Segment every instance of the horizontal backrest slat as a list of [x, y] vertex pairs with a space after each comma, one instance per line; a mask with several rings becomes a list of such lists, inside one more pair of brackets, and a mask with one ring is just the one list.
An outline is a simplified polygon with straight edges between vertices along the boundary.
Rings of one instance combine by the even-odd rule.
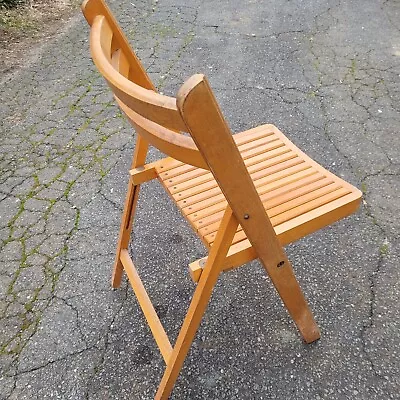
[[136, 127], [140, 127], [140, 133], [144, 138], [146, 140], [165, 154], [171, 157], [190, 165], [205, 169], [210, 169], [204, 160], [191, 137], [178, 134], [155, 123], [141, 116], [125, 105], [121, 100], [116, 97], [116, 99], [121, 109], [126, 115], [131, 123]]
[[104, 16], [96, 16], [91, 27], [90, 41], [92, 57], [95, 64], [99, 71], [104, 77], [114, 93], [124, 104], [140, 115], [164, 127], [177, 131], [187, 131], [186, 125], [181, 117], [176, 105], [176, 99], [167, 96], [161, 95], [151, 90], [142, 87], [132, 82], [119, 73], [111, 64], [111, 46], [113, 33]]
[[151, 81], [139, 60], [138, 59], [132, 49], [114, 17], [111, 11], [103, 0], [85, 0], [82, 4], [81, 9], [89, 25], [92, 26], [93, 23], [96, 16], [103, 15], [106, 19], [113, 33], [113, 43], [114, 49], [120, 48], [124, 54], [128, 62], [129, 68], [129, 79], [133, 82], [144, 88], [154, 90], [154, 86]]
[[151, 144], [167, 155], [185, 163], [202, 168], [209, 168], [204, 160], [191, 137], [179, 134], [182, 132], [187, 132], [187, 128], [177, 107], [175, 98], [162, 95], [157, 93], [139, 60], [134, 53], [110, 10], [103, 0], [86, 0], [82, 6], [82, 10], [91, 28], [90, 35], [90, 47], [93, 60], [97, 68], [109, 85], [119, 105], [144, 141]]

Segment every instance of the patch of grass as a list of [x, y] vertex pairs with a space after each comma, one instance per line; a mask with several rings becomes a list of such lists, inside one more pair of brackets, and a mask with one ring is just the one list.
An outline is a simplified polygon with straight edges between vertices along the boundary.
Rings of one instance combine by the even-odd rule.
[[355, 78], [356, 70], [356, 60], [354, 59], [351, 60], [350, 72], [353, 78]]
[[0, 13], [0, 27], [4, 28], [8, 30], [21, 31], [30, 31], [38, 29], [38, 25], [36, 21], [29, 12], [24, 13], [20, 11], [14, 10], [5, 10]]
[[162, 24], [155, 24], [152, 28], [153, 33], [153, 37], [159, 38], [159, 39], [167, 37], [171, 37], [176, 36], [178, 32], [176, 28]]
[[380, 247], [379, 251], [382, 256], [386, 255], [387, 254], [389, 250], [389, 247], [388, 243], [383, 243]]
[[365, 182], [362, 182], [361, 185], [361, 190], [363, 193], [364, 194], [368, 193], [367, 192], [367, 186]]
[[11, 9], [16, 7], [25, 3], [25, 0], [0, 0], [0, 9]]

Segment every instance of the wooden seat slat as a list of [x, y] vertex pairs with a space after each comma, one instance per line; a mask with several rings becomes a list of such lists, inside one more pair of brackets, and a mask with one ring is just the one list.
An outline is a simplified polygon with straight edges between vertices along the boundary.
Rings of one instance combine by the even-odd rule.
[[[250, 158], [245, 160], [245, 164], [247, 167], [249, 173], [252, 174], [258, 171], [265, 169], [266, 167], [281, 164], [284, 162], [288, 162], [293, 159], [296, 158], [303, 161], [296, 153], [291, 150], [286, 148], [281, 150], [280, 146], [278, 149], [275, 149], [265, 154], [261, 154]], [[275, 154], [271, 155], [271, 153], [272, 152]]]
[[[332, 223], [353, 213], [359, 207], [360, 194], [353, 191], [345, 195], [341, 195], [336, 198], [335, 194], [326, 196], [326, 202], [318, 207], [313, 208], [311, 203], [308, 211], [297, 216], [293, 216], [286, 221], [282, 222], [275, 220], [275, 224], [274, 227], [278, 235], [282, 236], [282, 243], [288, 244], [293, 240], [297, 240], [304, 236]], [[344, 192], [347, 189], [340, 189]]]
[[[300, 205], [270, 218], [271, 222], [274, 227], [281, 225], [293, 219], [316, 209], [318, 209], [333, 201], [344, 197], [351, 193], [345, 188], [339, 188], [331, 192], [313, 200], [307, 202], [303, 205]], [[220, 221], [219, 221], [199, 231], [199, 234], [204, 242], [210, 247], [214, 241]], [[246, 239], [246, 235], [241, 227], [238, 227], [237, 232], [232, 242], [232, 245], [245, 239]], [[266, 211], [270, 217], [269, 210]]]
[[[317, 230], [322, 226], [328, 225], [352, 213], [357, 207], [358, 198], [354, 192], [346, 195], [292, 219], [284, 223], [274, 226], [274, 229], [281, 244], [284, 245], [291, 243]], [[242, 264], [252, 260], [256, 257], [254, 250], [243, 231], [239, 230], [235, 235], [226, 260], [226, 265], [228, 269]], [[211, 248], [213, 241], [205, 245]]]
[[297, 180], [273, 190], [266, 191], [260, 194], [260, 198], [262, 202], [275, 205], [275, 200], [273, 204], [272, 202], [274, 198], [280, 199], [276, 201], [285, 201], [286, 197], [283, 196], [289, 196], [289, 194], [293, 192], [296, 193], [290, 196], [295, 197], [308, 191], [312, 191], [318, 188], [333, 182], [330, 178], [325, 177], [322, 173], [315, 171], [315, 173], [304, 178]]
[[234, 139], [237, 144], [247, 143], [247, 142], [251, 141], [255, 138], [261, 137], [258, 135], [262, 134], [263, 136], [268, 135], [272, 133], [275, 133], [274, 126], [271, 124], [265, 124], [234, 134]]
[[[193, 170], [198, 168], [192, 165], [184, 163], [180, 161], [169, 157], [169, 158], [163, 160], [157, 168], [158, 168], [160, 178], [164, 180], [168, 177], [169, 178], [174, 178], [174, 177]], [[276, 134], [271, 125], [262, 125], [252, 129], [235, 134], [234, 137], [235, 142], [237, 143], [239, 147], [242, 145], [261, 138]], [[207, 172], [207, 170], [203, 170], [201, 171]]]
[[212, 175], [209, 171], [198, 168], [194, 168], [196, 169], [190, 169], [180, 174], [173, 177], [171, 177], [167, 176], [167, 179], [164, 179], [164, 184], [170, 188], [174, 186], [175, 186], [186, 183], [191, 180], [193, 180], [197, 178], [203, 177], [207, 175]]
[[[189, 179], [197, 177], [208, 173], [209, 171], [196, 168], [190, 165], [185, 164], [185, 165], [179, 167], [179, 170], [175, 169], [172, 171], [163, 172], [159, 174], [161, 179], [165, 181], [167, 186], [173, 186]], [[247, 154], [246, 150], [251, 150], [251, 148], [245, 148], [242, 146], [250, 144], [248, 142], [244, 142], [244, 144], [238, 144], [240, 151], [244, 150], [242, 154], [245, 160], [249, 159], [250, 157], [254, 158], [254, 162], [250, 164], [251, 163], [246, 163], [246, 165], [252, 165], [253, 163], [260, 162], [265, 159], [267, 152], [276, 148], [285, 145], [281, 142], [278, 142], [278, 138], [272, 131], [272, 134], [268, 136], [264, 135], [260, 138], [254, 139], [257, 143], [257, 147], [260, 149], [265, 149], [264, 153], [258, 155], [259, 158], [255, 159], [256, 155], [252, 157], [252, 154]], [[263, 132], [256, 132], [260, 135]], [[236, 143], [240, 142], [238, 139]], [[263, 147], [259, 146], [263, 145]]]
[[283, 142], [279, 140], [275, 140], [269, 143], [247, 149], [242, 152], [241, 153], [242, 157], [244, 160], [266, 153], [265, 155], [272, 157], [276, 154], [282, 154], [282, 152], [286, 152], [291, 150], [285, 146]]
[[169, 157], [162, 159], [158, 168], [160, 172], [161, 173], [174, 170], [178, 168], [187, 168], [188, 166], [192, 168], [197, 168], [193, 166], [186, 164], [179, 160]]
[[[278, 189], [265, 193], [260, 197], [263, 203], [267, 204], [270, 207], [274, 207], [296, 198], [300, 196], [314, 191], [330, 184], [334, 182], [331, 179], [319, 174], [316, 174], [303, 180], [294, 182]], [[222, 201], [204, 209], [187, 215], [195, 224], [196, 228], [207, 226], [207, 217], [215, 214], [224, 210], [226, 206], [226, 201]], [[204, 221], [201, 225], [195, 223], [200, 220]]]
[[255, 139], [246, 143], [240, 144], [236, 143], [242, 155], [246, 152], [251, 150], [260, 148], [260, 146], [279, 140], [279, 137], [273, 132], [272, 131], [269, 135], [261, 137], [257, 139]]
[[[250, 173], [263, 169], [266, 161], [270, 160], [269, 165], [276, 164], [298, 156], [290, 149], [286, 147], [281, 143], [280, 143], [278, 148], [274, 148], [275, 144], [265, 145], [272, 149], [271, 150], [254, 156], [244, 154], [245, 163], [249, 168]], [[187, 180], [191, 177], [195, 177], [206, 174], [210, 171], [191, 166], [191, 165], [184, 164], [176, 167], [177, 168], [170, 169], [165, 172], [160, 170], [158, 166], [159, 173], [159, 177], [166, 187], [175, 186], [173, 185]], [[190, 175], [186, 176], [184, 175], [190, 172]]]
[[[286, 169], [297, 166], [301, 164], [305, 164], [305, 161], [298, 157], [292, 152], [288, 152], [278, 158], [270, 159], [265, 162], [266, 163], [258, 164], [249, 168], [250, 175], [255, 182], [262, 178], [266, 177], [276, 172], [283, 171]], [[261, 165], [264, 168], [260, 168]], [[257, 168], [251, 168], [255, 166]]]
[[[208, 181], [214, 179], [212, 174], [208, 171], [202, 169], [200, 174], [192, 179], [185, 179], [185, 176], [181, 177], [184, 179], [179, 182], [181, 183], [175, 183], [174, 179], [169, 179], [165, 181], [165, 185], [169, 188], [169, 191], [173, 194], [183, 191], [192, 187]], [[266, 155], [267, 159], [269, 159], [268, 155], [270, 151], [282, 148], [285, 145], [280, 141], [274, 141], [274, 142], [266, 144], [259, 146], [259, 151]], [[246, 152], [242, 153], [244, 161], [249, 160], [248, 164], [252, 165], [250, 156], [246, 155]], [[191, 170], [189, 173], [185, 173], [184, 175], [188, 174], [190, 176], [196, 175]], [[284, 152], [284, 150], [281, 150], [280, 153]], [[290, 152], [289, 148], [287, 152]]]
[[[310, 169], [303, 170], [297, 173], [272, 182], [261, 186], [256, 188], [260, 196], [265, 194], [271, 191], [286, 187], [288, 185], [293, 183], [300, 182], [303, 178], [307, 179], [315, 179], [324, 177], [316, 171], [309, 168]], [[198, 203], [193, 204], [181, 209], [188, 219], [190, 214], [192, 214], [201, 210], [206, 210], [209, 205], [212, 205], [221, 201], [221, 194], [223, 199], [224, 197], [220, 191], [220, 194], [212, 197]]]
[[[285, 169], [287, 165], [292, 165], [297, 164], [304, 161], [298, 157], [298, 161], [291, 162], [292, 158], [296, 158], [296, 154], [289, 149], [284, 149], [284, 148], [278, 152], [275, 151], [279, 149], [275, 149], [268, 153], [275, 153], [271, 155], [273, 156], [266, 155], [264, 161], [257, 164], [253, 169], [254, 170], [253, 175], [260, 171], [264, 171], [255, 176], [255, 180], [273, 172], [278, 171]], [[170, 193], [175, 194], [174, 198], [177, 200], [181, 200], [187, 197], [186, 189], [181, 191]], [[204, 183], [211, 182], [204, 190], [210, 190], [218, 186], [215, 180], [209, 181], [206, 176], [206, 179]], [[168, 180], [164, 180], [163, 183], [167, 188], [171, 188], [170, 187]], [[244, 161], [252, 167], [252, 158]], [[193, 193], [189, 193], [189, 196], [193, 195]]]
[[[310, 207], [315, 208], [325, 204], [325, 195], [335, 191], [338, 191], [342, 188], [337, 184], [333, 183], [320, 189], [319, 189], [298, 197], [293, 200], [284, 203], [274, 207], [270, 207], [268, 202], [263, 204], [271, 221], [280, 221], [272, 224], [274, 226], [279, 224], [285, 222], [288, 214], [291, 210], [295, 210], [289, 215], [296, 214], [293, 216], [297, 216], [304, 212], [310, 211]], [[206, 221], [204, 227], [202, 224], [204, 220], [197, 221], [193, 224], [201, 236], [204, 236], [217, 231], [221, 219], [221, 215], [215, 215], [217, 216], [212, 216]]]
[[[334, 190], [316, 198], [305, 202], [305, 203], [289, 209], [285, 211], [278, 210], [274, 210], [277, 214], [270, 218], [273, 225], [278, 225], [288, 221], [289, 220], [323, 205], [346, 195], [350, 193], [346, 188], [341, 187], [336, 184], [332, 184], [329, 188]], [[270, 211], [268, 209], [268, 214]], [[323, 190], [320, 191], [323, 192]]]
[[[158, 167], [159, 175], [161, 179], [166, 180], [166, 178], [173, 178], [177, 176], [193, 170], [197, 168], [192, 165], [183, 163], [183, 162], [169, 158], [168, 157], [169, 162], [167, 166], [165, 162], [160, 163]], [[275, 132], [270, 129], [271, 125], [264, 125], [247, 131], [236, 134], [234, 138], [239, 147], [244, 144], [246, 144], [254, 140], [258, 140], [270, 136], [274, 136], [275, 140], [279, 138], [275, 136]], [[199, 174], [208, 172], [206, 170], [200, 170], [198, 173]], [[252, 156], [252, 154], [247, 154], [246, 152], [245, 157], [248, 158]], [[275, 154], [271, 153], [271, 158]], [[171, 163], [171, 160], [176, 161]], [[262, 159], [263, 155], [259, 158]], [[271, 147], [275, 147], [272, 144]], [[271, 139], [269, 142], [274, 140]]]
[[[254, 181], [256, 187], [272, 182], [286, 176], [290, 175], [295, 172], [298, 172], [305, 169], [311, 168], [312, 167], [304, 162], [295, 166], [281, 170], [275, 173], [270, 174]], [[189, 189], [187, 189], [175, 194], [171, 193], [172, 196], [176, 201], [186, 199], [191, 196], [213, 189], [216, 185], [215, 180], [211, 180]], [[272, 169], [275, 165], [271, 167]]]
[[262, 125], [255, 128], [244, 131], [233, 135], [235, 142], [238, 146], [241, 146], [269, 136], [276, 135], [275, 131], [273, 129], [272, 130], [270, 125]]
[[[194, 213], [207, 208], [208, 207], [225, 199], [221, 191], [217, 194], [209, 198], [200, 201], [189, 206], [183, 205], [182, 210], [189, 218]], [[303, 162], [300, 158], [296, 157], [298, 158], [291, 159], [285, 162], [275, 166], [275, 168], [280, 167], [282, 169], [293, 166], [299, 164]], [[261, 189], [259, 192], [260, 194], [264, 193]], [[268, 174], [267, 171], [263, 173]]]
[[[201, 171], [202, 169], [194, 167], [194, 166], [188, 164], [182, 163], [170, 168], [163, 166], [163, 162], [158, 169], [158, 174], [160, 179], [165, 180], [176, 177], [177, 176], [195, 169]], [[161, 167], [165, 167], [163, 168], [161, 170]]]
[[306, 187], [295, 190], [291, 193], [274, 200], [267, 200], [264, 204], [270, 217], [273, 217], [277, 215], [322, 197], [324, 195], [332, 192], [343, 187], [338, 183], [333, 182], [330, 178], [324, 178], [324, 179]]
[[[283, 176], [279, 179], [270, 183], [262, 184], [257, 187], [256, 188], [259, 194], [263, 193], [271, 187], [277, 188], [282, 186], [286, 184], [310, 175], [318, 173], [317, 171], [308, 167], [306, 170], [301, 169], [300, 171], [294, 173], [287, 176]], [[217, 186], [212, 189], [205, 192], [200, 193], [177, 202], [178, 207], [185, 212], [185, 208], [192, 213], [192, 206], [194, 206], [201, 201], [213, 198], [221, 193], [221, 189]]]
[[207, 172], [201, 175], [189, 180], [184, 181], [178, 184], [173, 184], [169, 183], [169, 179], [167, 182], [168, 188], [171, 194], [175, 194], [185, 192], [185, 191], [204, 183], [206, 183], [214, 179], [213, 175], [209, 171], [205, 171]]

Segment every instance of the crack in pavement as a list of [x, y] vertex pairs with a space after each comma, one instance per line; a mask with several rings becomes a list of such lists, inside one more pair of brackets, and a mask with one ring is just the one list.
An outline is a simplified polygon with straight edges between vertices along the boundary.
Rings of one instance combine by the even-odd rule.
[[[108, 283], [127, 179], [126, 173], [133, 148], [135, 136], [88, 58], [87, 28], [76, 19], [72, 27], [42, 50], [41, 57], [7, 81], [2, 81], [1, 129], [4, 134], [0, 149], [0, 264], [0, 319], [5, 328], [0, 330], [0, 351], [2, 375], [12, 382], [0, 394], [11, 399], [22, 395], [21, 387], [32, 374], [59, 368], [61, 377], [65, 372], [63, 363], [87, 354], [92, 369], [86, 368], [79, 398], [95, 398], [93, 383], [104, 370], [112, 383], [113, 367], [107, 357], [119, 344], [112, 340], [113, 326], [129, 302], [128, 286], [111, 296]], [[377, 349], [368, 342], [368, 335], [376, 329], [376, 311], [382, 289], [377, 278], [390, 277], [384, 267], [387, 257], [395, 252], [392, 230], [398, 220], [387, 226], [371, 199], [378, 188], [370, 182], [375, 176], [383, 179], [399, 177], [396, 144], [390, 133], [399, 124], [398, 79], [400, 70], [397, 56], [388, 57], [391, 45], [377, 47], [375, 42], [370, 45], [360, 36], [371, 28], [373, 20], [366, 19], [365, 28], [347, 24], [347, 15], [355, 17], [356, 5], [347, 1], [323, 2], [278, 2], [268, 7], [248, 1], [238, 17], [234, 2], [200, 6], [189, 1], [182, 5], [170, 0], [164, 2], [139, 0], [133, 3], [110, 1], [134, 46], [160, 91], [174, 90], [192, 68], [207, 68], [215, 91], [236, 127], [258, 123], [263, 114], [280, 124], [298, 141], [331, 167], [360, 183], [364, 193], [365, 205], [357, 216], [363, 229], [373, 231], [376, 237], [363, 247], [362, 238], [346, 236], [370, 256], [366, 277], [353, 292], [362, 291], [366, 298], [351, 326], [362, 345], [362, 352], [379, 381], [376, 390], [385, 390], [386, 373], [376, 362]], [[233, 373], [242, 369], [224, 354], [211, 359], [213, 346], [204, 344], [201, 355], [208, 371], [199, 374], [188, 367], [177, 390], [184, 397], [194, 393], [197, 398], [242, 398], [249, 393], [256, 397], [287, 398], [289, 393], [299, 399], [332, 396], [331, 388], [351, 391], [353, 398], [364, 398], [365, 378], [372, 379], [366, 366], [348, 358], [342, 366], [345, 372], [358, 367], [362, 378], [355, 382], [340, 376], [341, 388], [327, 382], [319, 357], [331, 358], [336, 344], [329, 340], [310, 350], [295, 347], [303, 363], [301, 370], [296, 370], [297, 361], [292, 363], [286, 345], [299, 346], [276, 318], [278, 314], [271, 304], [259, 322], [272, 344], [281, 355], [279, 359], [268, 351], [272, 361], [267, 365], [261, 355], [254, 350], [253, 366], [239, 377]], [[157, 189], [151, 187], [140, 195], [157, 203], [157, 221], [149, 227], [139, 215], [138, 228], [144, 234], [138, 240], [146, 258], [145, 278], [154, 289], [153, 277], [161, 275], [163, 284], [154, 290], [157, 303], [165, 298], [167, 283], [175, 289], [174, 302], [162, 312], [169, 328], [177, 328], [170, 315], [192, 289], [176, 280], [172, 264], [188, 262], [179, 247], [189, 242], [194, 259], [201, 251], [193, 245], [180, 220], [172, 218], [174, 234], [167, 230], [160, 243], [152, 240], [163, 231], [161, 210], [170, 211]], [[377, 4], [367, 1], [362, 9], [382, 10], [375, 19], [386, 21], [394, 42], [400, 29], [395, 25], [396, 2], [386, 0]], [[339, 238], [332, 241], [328, 229], [323, 237], [335, 251], [347, 259], [352, 253], [340, 239], [347, 229], [360, 233], [345, 223], [335, 228]], [[315, 288], [311, 277], [304, 276], [305, 285], [314, 289], [322, 318], [329, 322], [334, 309]], [[303, 254], [305, 265], [322, 253], [320, 263], [326, 263], [317, 233]], [[67, 339], [71, 339], [71, 349], [65, 349], [56, 336], [55, 322], [63, 319]], [[225, 392], [218, 383], [223, 379], [235, 379], [238, 392]], [[138, 348], [138, 358], [153, 368], [151, 350]], [[248, 338], [237, 324], [238, 333], [228, 332], [228, 347], [239, 337]], [[120, 377], [127, 394], [139, 389], [126, 377]], [[224, 276], [224, 283], [233, 294], [237, 285]], [[211, 337], [220, 327], [217, 322], [215, 332], [210, 332], [210, 316], [203, 327]], [[138, 386], [151, 394], [150, 384], [144, 379]], [[149, 217], [154, 215], [145, 203], [140, 211]], [[341, 329], [326, 322], [333, 334], [340, 335]], [[164, 254], [166, 247], [175, 259], [171, 262]], [[320, 370], [315, 371], [306, 361], [313, 360]], [[346, 272], [332, 268], [330, 277]], [[249, 310], [236, 318], [252, 318]], [[257, 375], [258, 370], [267, 372], [268, 379]], [[353, 301], [351, 289], [343, 292]], [[236, 301], [226, 296], [220, 303]], [[36, 396], [25, 387], [28, 398]], [[155, 268], [156, 262], [163, 266], [162, 272]], [[47, 382], [44, 389], [50, 389], [54, 382]], [[98, 319], [98, 326], [93, 327], [93, 318]], [[249, 112], [243, 116], [243, 103]], [[247, 272], [236, 272], [242, 279]], [[340, 317], [348, 315], [340, 308]]]

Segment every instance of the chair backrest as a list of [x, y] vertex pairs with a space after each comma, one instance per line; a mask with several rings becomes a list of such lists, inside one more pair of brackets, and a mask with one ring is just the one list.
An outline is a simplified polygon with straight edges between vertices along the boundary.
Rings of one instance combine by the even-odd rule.
[[91, 27], [90, 36], [90, 45], [92, 58], [97, 68], [106, 80], [112, 90], [117, 101], [122, 110], [144, 139], [164, 153], [182, 162], [206, 169], [209, 169], [191, 137], [179, 134], [188, 130], [177, 107], [175, 98], [159, 94], [155, 90], [143, 67], [133, 51], [108, 7], [103, 0], [86, 0], [82, 5], [83, 14]]
[[[111, 88], [121, 108], [138, 131], [147, 141], [169, 156], [188, 164], [210, 170], [219, 185], [235, 215], [253, 246], [275, 260], [281, 260], [285, 255], [277, 240], [275, 233], [242, 158], [207, 80], [203, 75], [194, 75], [185, 82], [178, 92], [177, 99], [156, 93], [145, 71], [129, 45], [113, 16], [103, 0], [86, 0], [82, 6], [83, 13], [91, 26], [90, 39], [91, 54], [96, 66]], [[189, 132], [191, 137], [179, 134], [178, 132]]]

